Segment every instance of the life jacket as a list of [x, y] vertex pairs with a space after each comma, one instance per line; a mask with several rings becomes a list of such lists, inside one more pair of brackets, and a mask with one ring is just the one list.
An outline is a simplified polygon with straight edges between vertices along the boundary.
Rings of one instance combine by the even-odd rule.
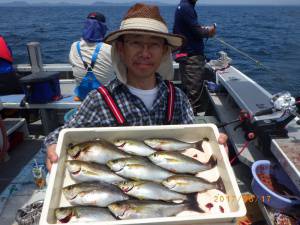
[[[107, 88], [105, 86], [101, 85], [102, 86], [99, 86], [97, 90], [102, 96], [110, 110], [111, 113], [114, 117], [119, 126], [125, 126], [129, 124], [127, 122], [121, 111], [115, 102]], [[173, 118], [174, 110], [175, 92], [175, 88], [174, 84], [170, 81], [166, 80], [165, 82], [166, 82], [168, 89], [168, 95], [167, 108], [164, 125], [168, 125], [171, 124]]]
[[80, 42], [78, 41], [76, 45], [78, 54], [80, 57], [82, 61], [87, 73], [86, 74], [81, 81], [78, 87], [76, 87], [74, 91], [75, 91], [76, 96], [82, 101], [90, 91], [98, 88], [101, 84], [97, 79], [94, 73], [93, 74], [93, 69], [97, 59], [99, 53], [103, 43], [101, 42], [97, 43], [96, 47], [92, 56], [91, 63], [89, 66], [87, 62], [86, 63], [83, 59], [80, 48]]
[[2, 36], [0, 34], [0, 58], [4, 59], [11, 63], [13, 62], [13, 58], [10, 50], [6, 43], [6, 42]]

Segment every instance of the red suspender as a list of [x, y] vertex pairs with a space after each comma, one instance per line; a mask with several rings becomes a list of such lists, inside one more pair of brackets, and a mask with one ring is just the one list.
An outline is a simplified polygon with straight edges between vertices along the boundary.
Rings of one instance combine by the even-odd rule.
[[175, 89], [174, 84], [170, 81], [165, 81], [167, 85], [168, 89], [168, 95], [167, 108], [167, 112], [165, 122], [165, 124], [171, 124], [172, 118], [173, 118], [174, 110], [175, 93]]
[[113, 114], [116, 120], [119, 125], [124, 125], [126, 121], [119, 108], [116, 104], [114, 100], [109, 92], [105, 87], [101, 85], [97, 90], [103, 97], [112, 114]]
[[[109, 92], [105, 87], [101, 85], [97, 90], [103, 97], [112, 114], [113, 114], [117, 122], [120, 126], [126, 124], [126, 121], [118, 106], [116, 104], [114, 100]], [[165, 124], [171, 124], [174, 112], [175, 90], [174, 84], [170, 81], [165, 81], [167, 85], [168, 89], [168, 93], [167, 110], [165, 120]]]

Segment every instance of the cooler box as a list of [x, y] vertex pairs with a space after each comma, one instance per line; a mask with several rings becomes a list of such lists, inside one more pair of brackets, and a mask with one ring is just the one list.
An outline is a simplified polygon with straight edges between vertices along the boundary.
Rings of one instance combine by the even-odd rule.
[[24, 77], [20, 79], [20, 84], [21, 84], [25, 94], [25, 102], [32, 103], [40, 104], [43, 103], [47, 103], [61, 98], [61, 94], [59, 80], [59, 73], [49, 72], [38, 72]]
[[[66, 150], [69, 145], [97, 139], [101, 138], [111, 142], [117, 139], [128, 139], [143, 140], [147, 138], [175, 138], [187, 142], [196, 142], [208, 138], [209, 140], [207, 146], [213, 154], [217, 161], [217, 165], [213, 170], [217, 170], [219, 175], [223, 181], [226, 191], [225, 198], [221, 199], [218, 195], [211, 196], [211, 201], [218, 202], [228, 200], [228, 210], [224, 213], [201, 212], [193, 213], [189, 211], [185, 212], [179, 216], [139, 219], [89, 222], [88, 225], [135, 225], [139, 224], [148, 225], [166, 225], [219, 224], [236, 224], [236, 218], [243, 217], [246, 213], [246, 209], [227, 155], [223, 146], [218, 144], [217, 139], [219, 134], [216, 126], [212, 124], [195, 124], [191, 125], [152, 126], [121, 127], [99, 128], [78, 128], [64, 129], [60, 132], [57, 147], [57, 152], [60, 160], [52, 166], [40, 221], [39, 225], [56, 225], [60, 224], [55, 217], [54, 210], [59, 207], [71, 206], [62, 193], [62, 187], [75, 183], [71, 178], [65, 166], [65, 161], [69, 159]], [[85, 222], [79, 223], [73, 223], [71, 222], [67, 224], [85, 225]]]

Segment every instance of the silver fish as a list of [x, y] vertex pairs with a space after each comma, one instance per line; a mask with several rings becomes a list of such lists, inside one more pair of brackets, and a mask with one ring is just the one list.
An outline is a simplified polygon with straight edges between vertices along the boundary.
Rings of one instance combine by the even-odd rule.
[[145, 159], [138, 157], [131, 157], [133, 158], [128, 158], [122, 159], [112, 160], [107, 163], [107, 166], [116, 173], [121, 176], [124, 177], [136, 180], [146, 180], [160, 182], [165, 179], [173, 175], [175, 175], [174, 174], [157, 166], [152, 164], [152, 163]]
[[158, 183], [147, 181], [126, 181], [118, 184], [118, 186], [122, 191], [128, 195], [135, 197], [141, 200], [154, 200], [175, 201], [180, 200], [182, 201], [187, 200], [187, 196], [180, 194], [170, 190], [162, 185]]
[[112, 221], [116, 220], [111, 214], [109, 210], [105, 208], [86, 206], [73, 206], [69, 207], [64, 207], [56, 208], [55, 211], [55, 215], [57, 219], [60, 223], [77, 222], [84, 222], [105, 221]]
[[73, 146], [70, 146], [67, 150], [68, 154], [74, 159], [99, 163], [102, 164], [106, 164], [106, 162], [113, 159], [124, 158], [131, 156], [127, 154], [126, 153], [119, 150], [116, 146], [109, 142], [102, 139], [101, 140], [91, 141], [77, 144]]
[[187, 143], [176, 139], [172, 139], [164, 138], [166, 139], [160, 138], [162, 139], [156, 138], [152, 138], [154, 139], [148, 139], [144, 140], [144, 143], [153, 148], [153, 149], [167, 151], [182, 151], [186, 149], [192, 148], [196, 148], [199, 146], [201, 146], [201, 141], [194, 143]]
[[114, 141], [114, 144], [120, 149], [130, 154], [141, 156], [147, 156], [155, 152], [155, 150], [140, 141], [127, 139], [119, 139], [121, 140]]
[[162, 184], [171, 190], [177, 192], [186, 194], [190, 193], [201, 192], [211, 189], [220, 189], [222, 188], [222, 184], [221, 182], [217, 183], [210, 183], [200, 178], [194, 176], [186, 175], [176, 175], [166, 179], [166, 180], [162, 182]]
[[112, 184], [116, 184], [122, 181], [125, 181], [125, 179], [117, 175], [110, 170], [106, 166], [94, 163], [81, 161], [77, 160], [69, 160], [66, 162], [68, 170], [73, 179], [79, 181], [97, 181], [104, 182]]
[[129, 197], [116, 187], [112, 185], [98, 182], [85, 182], [76, 184], [64, 187], [62, 190], [65, 196], [70, 203], [74, 205], [85, 205], [94, 206], [105, 207], [114, 202], [118, 201], [127, 200]]
[[178, 152], [173, 152], [161, 151], [152, 154], [148, 157], [153, 163], [163, 168], [173, 172], [176, 173], [186, 173], [195, 174], [198, 172], [210, 169], [211, 168], [209, 165], [200, 163], [199, 161], [184, 155]]
[[166, 217], [173, 216], [184, 210], [188, 208], [188, 205], [184, 203], [185, 204], [180, 204], [168, 203], [160, 201], [148, 201], [132, 200], [130, 201], [126, 201], [114, 203], [109, 205], [108, 207], [109, 209], [117, 218], [122, 219], [134, 219], [151, 218]]

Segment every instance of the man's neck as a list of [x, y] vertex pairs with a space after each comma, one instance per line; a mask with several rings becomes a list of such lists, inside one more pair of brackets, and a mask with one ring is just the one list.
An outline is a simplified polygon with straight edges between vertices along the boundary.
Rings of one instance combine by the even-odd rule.
[[133, 87], [144, 90], [150, 90], [154, 88], [155, 88], [156, 84], [156, 78], [155, 74], [152, 76], [145, 78], [146, 77], [138, 78], [135, 76], [131, 76], [129, 73], [127, 76], [127, 84]]

